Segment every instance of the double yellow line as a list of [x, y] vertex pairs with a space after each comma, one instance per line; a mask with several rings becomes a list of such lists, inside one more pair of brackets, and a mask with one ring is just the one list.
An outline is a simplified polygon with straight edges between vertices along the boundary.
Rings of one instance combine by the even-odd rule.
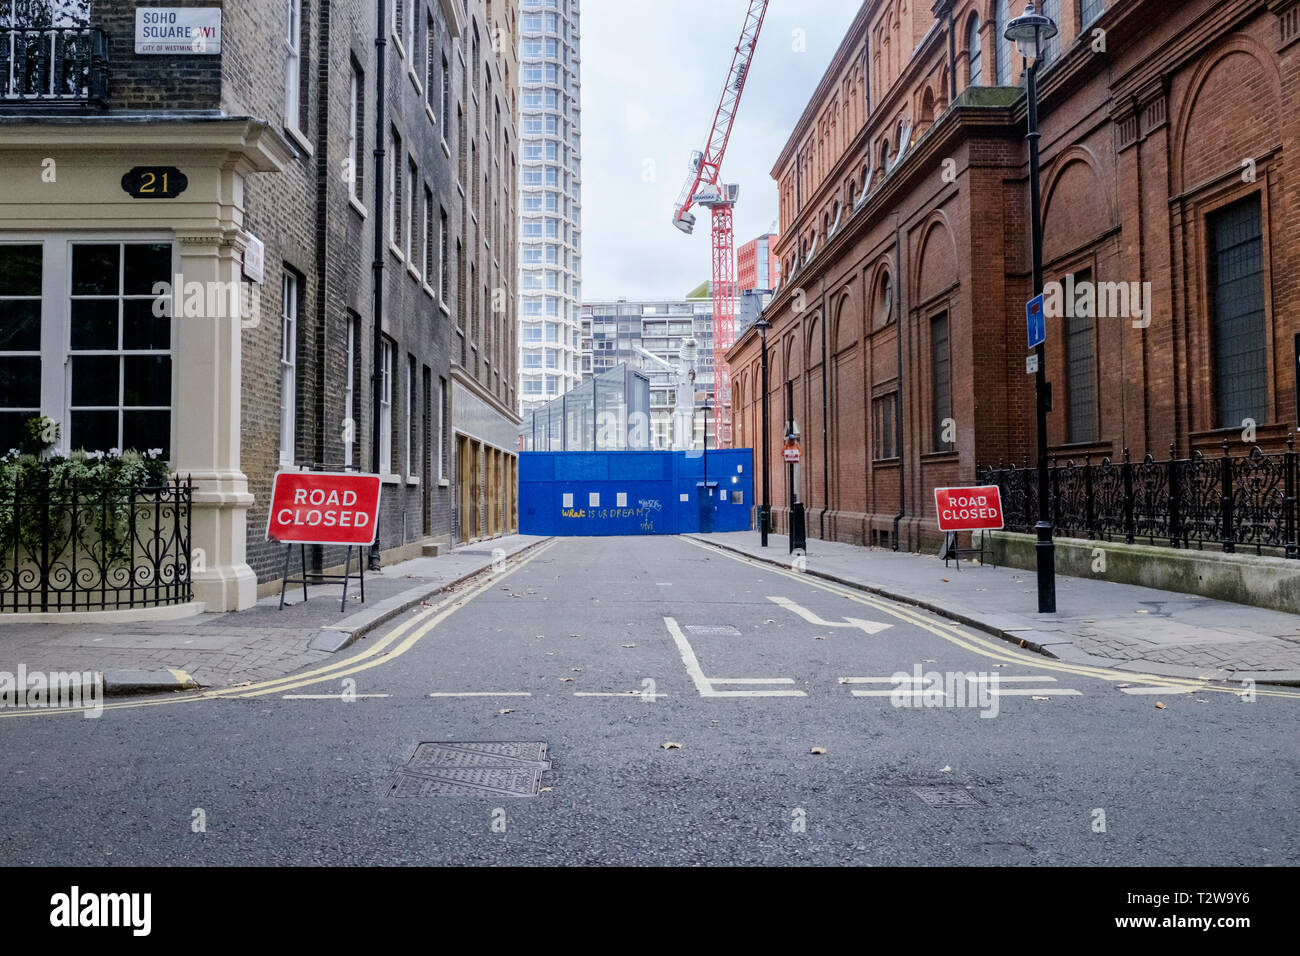
[[[466, 591], [453, 593], [413, 615], [372, 643], [368, 643], [364, 650], [343, 660], [282, 678], [201, 692], [140, 701], [125, 701], [104, 705], [104, 711], [195, 703], [219, 699], [246, 699], [280, 693], [311, 685], [340, 679], [391, 662], [405, 653], [454, 613], [555, 546], [554, 540], [539, 546], [504, 572], [492, 575], [489, 580]], [[78, 714], [94, 708], [0, 711], [0, 719], [6, 718]]]
[[[1168, 677], [1069, 663], [1035, 653], [1027, 654], [1010, 647], [1002, 640], [976, 636], [951, 623], [936, 620], [918, 609], [892, 603], [864, 592], [805, 573], [793, 571], [704, 542], [686, 538], [694, 546], [751, 566], [759, 566], [765, 573], [773, 573], [872, 608], [924, 629], [952, 644], [990, 659], [1043, 670], [1115, 682], [1135, 683], [1205, 692], [1214, 692], [1240, 695], [1240, 688], [1210, 684], [1208, 680]], [[1300, 691], [1256, 687], [1254, 693], [1258, 696], [1300, 699]]]

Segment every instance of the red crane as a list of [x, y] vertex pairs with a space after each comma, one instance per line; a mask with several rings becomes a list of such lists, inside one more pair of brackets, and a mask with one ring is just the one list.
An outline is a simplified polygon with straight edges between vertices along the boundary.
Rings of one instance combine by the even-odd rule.
[[712, 210], [712, 293], [714, 332], [715, 442], [717, 447], [729, 447], [731, 443], [731, 384], [725, 353], [734, 344], [737, 291], [732, 211], [738, 195], [738, 186], [719, 183], [720, 170], [769, 0], [750, 0], [740, 40], [734, 49], [732, 62], [704, 151], [693, 153], [691, 169], [673, 214], [673, 225], [687, 234], [691, 234], [697, 217], [690, 211], [695, 204]]

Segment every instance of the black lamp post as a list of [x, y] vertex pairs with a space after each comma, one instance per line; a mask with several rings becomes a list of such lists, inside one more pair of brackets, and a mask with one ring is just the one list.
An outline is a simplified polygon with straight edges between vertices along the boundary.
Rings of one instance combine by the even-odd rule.
[[703, 461], [704, 483], [706, 495], [708, 494], [707, 465], [708, 440], [707, 425], [712, 408], [707, 399], [706, 399], [702, 407], [704, 413], [703, 442]]
[[[1052, 19], [1037, 12], [1032, 1], [1027, 4], [1024, 15], [1011, 20], [1006, 26], [1005, 37], [1015, 43], [1027, 63], [1027, 133], [1030, 167], [1030, 216], [1034, 297], [1043, 293], [1043, 244], [1041, 214], [1039, 141], [1036, 75], [1045, 44], [1057, 35], [1059, 29]], [[1053, 530], [1051, 521], [1048, 458], [1047, 412], [1051, 400], [1045, 373], [1045, 346], [1040, 342], [1035, 348], [1037, 360], [1036, 385], [1038, 515], [1036, 553], [1039, 613], [1056, 612]]]
[[768, 355], [766, 337], [770, 325], [762, 313], [754, 323], [760, 335], [761, 347], [761, 382], [762, 430], [761, 453], [763, 479], [762, 502], [759, 513], [760, 523], [761, 547], [767, 547], [770, 523], [770, 502], [769, 493], [770, 483], [769, 460], [769, 406]]

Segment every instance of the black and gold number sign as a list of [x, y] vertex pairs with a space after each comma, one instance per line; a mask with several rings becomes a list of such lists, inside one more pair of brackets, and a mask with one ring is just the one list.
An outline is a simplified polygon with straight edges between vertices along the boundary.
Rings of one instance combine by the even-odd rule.
[[188, 179], [178, 168], [167, 166], [139, 166], [133, 168], [122, 177], [121, 186], [132, 198], [151, 199], [173, 199], [184, 192], [188, 185]]

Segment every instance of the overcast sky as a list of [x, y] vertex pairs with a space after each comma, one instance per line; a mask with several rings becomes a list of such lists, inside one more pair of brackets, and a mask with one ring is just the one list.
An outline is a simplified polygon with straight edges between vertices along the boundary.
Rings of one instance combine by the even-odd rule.
[[[710, 277], [710, 223], [708, 209], [698, 209], [694, 235], [686, 236], [671, 225], [672, 208], [685, 180], [691, 151], [703, 149], [744, 20], [749, 0], [581, 0], [582, 110], [583, 298], [677, 298]], [[776, 187], [769, 173], [859, 8], [860, 0], [771, 0], [722, 169], [722, 180], [741, 185], [735, 221], [736, 245], [772, 230], [778, 215]]]

